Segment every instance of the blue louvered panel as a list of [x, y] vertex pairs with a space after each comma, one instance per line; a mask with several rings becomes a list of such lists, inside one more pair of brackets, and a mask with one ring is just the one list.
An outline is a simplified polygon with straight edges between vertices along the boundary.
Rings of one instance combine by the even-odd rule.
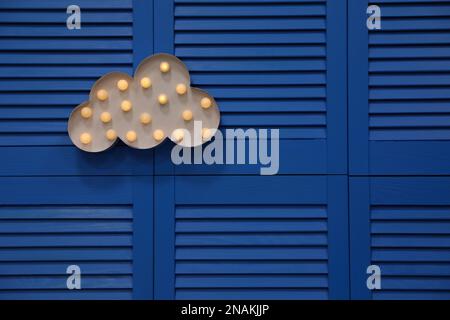
[[158, 258], [155, 262], [155, 297], [161, 299], [326, 299], [348, 298], [346, 218], [346, 179], [337, 178], [296, 176], [274, 177], [244, 176], [161, 176], [156, 179], [155, 210], [155, 253]]
[[[155, 50], [173, 53], [182, 59], [190, 69], [192, 84], [208, 91], [214, 95], [221, 110], [221, 130], [238, 128], [249, 129], [260, 129], [271, 128], [280, 130], [280, 173], [289, 174], [331, 173], [342, 174], [346, 172], [346, 60], [345, 55], [346, 31], [346, 0], [247, 1], [155, 0], [155, 7], [165, 19], [155, 16]], [[171, 151], [156, 150], [157, 156], [161, 158], [155, 168], [157, 172], [164, 174], [251, 174], [259, 172], [259, 166], [252, 165], [204, 166], [170, 166], [164, 155]]]
[[309, 138], [322, 139], [326, 138], [326, 1], [293, 1], [289, 3], [272, 1], [234, 1], [230, 2], [216, 1], [209, 2], [176, 0], [174, 9], [175, 21], [174, 50], [176, 55], [183, 59], [191, 71], [192, 83], [209, 91], [216, 97], [222, 112], [222, 127], [266, 127], [281, 128], [283, 136], [293, 138]]
[[[0, 299], [78, 298], [131, 298], [132, 288], [132, 207], [128, 206], [1, 206], [0, 214]], [[67, 276], [66, 269], [71, 264], [79, 265], [82, 272], [82, 291], [68, 291], [66, 285]]]
[[441, 299], [450, 297], [450, 206], [386, 206], [378, 207], [374, 206], [371, 211], [372, 263], [380, 265], [382, 272], [382, 290], [373, 292], [373, 299], [398, 298], [396, 299], [420, 298]]
[[[0, 179], [0, 272], [0, 299], [120, 299], [143, 298], [150, 299], [152, 295], [152, 199], [147, 196], [152, 194], [151, 178], [143, 177], [100, 177], [4, 177]], [[69, 265], [78, 265], [81, 270], [81, 290], [69, 290], [66, 285], [67, 277], [66, 270]]]
[[[446, 177], [405, 177], [383, 178], [351, 178], [350, 185], [351, 257], [353, 298], [368, 299], [450, 299], [450, 180]], [[381, 270], [381, 289], [369, 291], [365, 284], [368, 276], [365, 271], [369, 265], [379, 265]]]
[[380, 5], [382, 12], [382, 30], [374, 30], [369, 33], [369, 84], [370, 140], [450, 140], [450, 1], [423, 1], [419, 2], [386, 0], [384, 1], [370, 1], [370, 3]]
[[68, 116], [73, 107], [86, 99], [91, 86], [97, 78], [111, 71], [120, 71], [131, 73], [133, 66], [133, 22], [132, 1], [90, 1], [82, 0], [77, 2], [82, 12], [82, 26], [80, 30], [67, 30], [66, 25], [66, 7], [73, 3], [69, 1], [34, 1], [22, 0], [18, 1], [0, 3], [0, 35], [2, 43], [0, 52], [0, 145], [69, 145], [70, 141], [66, 133], [67, 121]]
[[176, 258], [175, 297], [179, 299], [194, 298], [200, 299], [215, 298], [281, 298], [294, 299], [305, 298], [318, 299], [327, 297], [328, 280], [327, 247], [327, 214], [325, 206], [219, 206], [197, 206], [177, 206], [175, 223], [176, 239]]

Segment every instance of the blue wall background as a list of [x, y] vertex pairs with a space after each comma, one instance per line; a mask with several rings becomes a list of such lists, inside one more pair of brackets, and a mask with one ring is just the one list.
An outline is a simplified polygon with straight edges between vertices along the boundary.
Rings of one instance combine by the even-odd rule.
[[[39, 1], [20, 0], [0, 3], [0, 299], [369, 299], [450, 298], [450, 150], [449, 146], [450, 82], [450, 1], [362, 0], [146, 0], [76, 1], [82, 12], [82, 29], [66, 30], [68, 1], [43, 0]], [[94, 81], [110, 70], [130, 73], [145, 56], [164, 51], [179, 56], [190, 69], [193, 85], [208, 90], [218, 101], [222, 114], [222, 128], [280, 128], [280, 175], [260, 177], [258, 165], [173, 166], [170, 160], [170, 142], [148, 151], [133, 150], [120, 144], [102, 154], [87, 154], [73, 147], [66, 132], [67, 118], [74, 106], [85, 100]], [[382, 290], [371, 292], [366, 288], [366, 268], [375, 263], [382, 269]], [[82, 290], [66, 290], [66, 268], [75, 263], [82, 269]], [[368, 31], [366, 8], [373, 3], [382, 8], [382, 31]]]

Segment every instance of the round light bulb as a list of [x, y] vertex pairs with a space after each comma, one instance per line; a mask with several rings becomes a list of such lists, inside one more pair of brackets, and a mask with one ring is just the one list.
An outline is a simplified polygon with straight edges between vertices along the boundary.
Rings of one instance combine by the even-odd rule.
[[164, 105], [168, 103], [168, 99], [167, 95], [163, 94], [162, 94], [158, 96], [158, 100], [161, 105]]
[[81, 110], [81, 116], [86, 119], [91, 117], [93, 112], [91, 108], [89, 107], [83, 107]]
[[124, 91], [128, 89], [129, 84], [127, 83], [129, 82], [123, 79], [122, 79], [117, 82], [117, 86], [120, 91]]
[[182, 95], [183, 95], [187, 92], [187, 88], [185, 84], [179, 84], [176, 86], [176, 90], [177, 94]]
[[166, 73], [170, 71], [170, 64], [167, 62], [161, 62], [160, 65], [160, 71], [164, 73]]
[[110, 113], [108, 112], [102, 112], [100, 116], [100, 120], [104, 123], [109, 123], [112, 119], [112, 117]]
[[142, 113], [140, 116], [140, 122], [145, 125], [149, 124], [152, 120], [151, 115], [148, 113]]
[[145, 77], [143, 77], [140, 82], [141, 86], [145, 89], [147, 89], [151, 87], [152, 83], [150, 79], [151, 78]]
[[184, 138], [184, 131], [181, 129], [177, 129], [173, 131], [172, 136], [173, 140], [177, 142], [181, 142]]
[[135, 131], [134, 131], [131, 130], [126, 133], [126, 137], [127, 141], [131, 142], [135, 142], [137, 139], [137, 135]]
[[211, 137], [211, 130], [207, 128], [203, 128], [202, 131], [202, 137], [203, 141], [206, 141], [210, 139]]
[[131, 110], [132, 109], [132, 105], [130, 101], [128, 100], [124, 100], [123, 102], [122, 100], [121, 107], [122, 111], [127, 112]]
[[91, 143], [92, 139], [92, 136], [88, 133], [83, 133], [80, 135], [80, 139], [81, 143], [86, 145], [90, 143]]
[[106, 135], [105, 133], [107, 139], [111, 141], [115, 140], [117, 137], [117, 135], [115, 131], [116, 130], [110, 129], [106, 131]]
[[97, 92], [97, 97], [100, 101], [104, 101], [108, 99], [108, 92], [106, 90], [102, 89], [98, 91]]
[[207, 109], [211, 107], [212, 103], [211, 99], [207, 97], [205, 97], [201, 99], [200, 103], [202, 108]]
[[161, 141], [164, 137], [164, 132], [162, 130], [158, 129], [153, 132], [153, 138], [157, 141]]
[[182, 114], [182, 118], [186, 121], [191, 121], [193, 117], [193, 114], [191, 110], [184, 110]]

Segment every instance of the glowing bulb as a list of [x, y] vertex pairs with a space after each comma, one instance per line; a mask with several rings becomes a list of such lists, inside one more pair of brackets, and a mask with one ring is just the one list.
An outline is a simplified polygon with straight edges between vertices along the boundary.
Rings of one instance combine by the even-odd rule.
[[166, 73], [170, 71], [170, 66], [168, 62], [161, 62], [160, 67], [160, 71], [164, 73]]
[[116, 130], [110, 129], [106, 131], [106, 138], [111, 141], [115, 140], [117, 137], [117, 135], [115, 131]]
[[160, 96], [159, 94], [158, 100], [161, 105], [164, 105], [168, 103], [168, 98], [165, 94], [161, 94]]
[[212, 103], [211, 99], [210, 99], [206, 97], [202, 98], [200, 103], [202, 108], [207, 109], [211, 107]]
[[203, 128], [202, 131], [202, 137], [203, 141], [206, 141], [210, 139], [211, 137], [211, 130], [207, 128]]
[[91, 135], [88, 133], [83, 133], [80, 135], [80, 139], [81, 143], [86, 145], [91, 143], [92, 139]]
[[191, 121], [193, 117], [193, 115], [192, 111], [188, 110], [184, 110], [182, 114], [182, 118], [186, 121]]
[[152, 120], [151, 115], [148, 113], [142, 113], [140, 116], [140, 122], [145, 125], [149, 124]]
[[153, 132], [153, 138], [157, 141], [161, 141], [164, 137], [164, 133], [163, 131], [158, 129]]
[[151, 87], [152, 83], [150, 79], [151, 78], [145, 77], [143, 78], [142, 78], [140, 82], [141, 86], [145, 89], [147, 89]]
[[97, 92], [97, 97], [100, 101], [104, 101], [108, 99], [108, 92], [106, 90], [102, 89], [98, 91]]
[[117, 82], [117, 86], [120, 91], [124, 91], [127, 90], [129, 85], [127, 81], [123, 79], [122, 79]]
[[83, 107], [81, 110], [81, 116], [86, 119], [91, 117], [93, 112], [92, 113], [92, 109], [89, 107]]
[[121, 107], [122, 111], [127, 112], [131, 110], [132, 109], [132, 105], [130, 101], [128, 100], [124, 100], [123, 102], [122, 100]]
[[131, 130], [126, 133], [126, 139], [130, 142], [135, 142], [137, 139], [137, 135], [135, 131], [134, 131]]
[[179, 95], [183, 95], [187, 92], [187, 88], [185, 84], [178, 84], [176, 87], [176, 91]]
[[173, 131], [172, 136], [173, 140], [177, 142], [181, 142], [183, 140], [184, 136], [184, 131], [181, 129], [177, 129]]
[[112, 117], [110, 113], [108, 112], [102, 112], [100, 116], [100, 120], [104, 123], [109, 123], [112, 119]]

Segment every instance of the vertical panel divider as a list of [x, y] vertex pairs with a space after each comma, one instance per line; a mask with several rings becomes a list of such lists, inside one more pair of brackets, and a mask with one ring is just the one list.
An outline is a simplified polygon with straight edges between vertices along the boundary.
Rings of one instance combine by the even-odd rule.
[[368, 177], [350, 177], [349, 193], [350, 205], [349, 204], [350, 224], [350, 271], [351, 277], [350, 281], [351, 299], [357, 299], [366, 300], [371, 299], [371, 293], [366, 285], [367, 277], [366, 271], [371, 262], [370, 221], [370, 182]]
[[153, 224], [153, 176], [137, 176], [133, 178], [133, 299], [146, 300], [153, 298], [153, 262], [154, 258], [153, 232], [154, 227]]
[[155, 294], [155, 299], [162, 300], [169, 300], [175, 298], [175, 210], [175, 201], [174, 197], [175, 191], [174, 185], [176, 179], [172, 176], [155, 176], [155, 224], [154, 228], [155, 254], [155, 270], [154, 274]]
[[347, 176], [341, 175], [335, 175], [333, 176], [328, 176], [327, 183], [328, 220], [328, 244], [329, 252], [328, 256], [329, 276], [329, 295], [330, 299], [338, 300], [349, 299], [350, 295], [349, 264], [349, 241], [348, 218], [348, 180]]
[[327, 73], [326, 77], [327, 99], [327, 174], [347, 174], [348, 170], [347, 165], [347, 63], [347, 0], [327, 0], [327, 7], [326, 48]]
[[368, 34], [368, 30], [366, 25], [367, 15], [368, 0], [349, 0], [348, 15], [348, 100], [348, 133], [349, 137], [348, 141], [349, 153], [349, 173], [352, 175], [369, 175], [369, 91]]

